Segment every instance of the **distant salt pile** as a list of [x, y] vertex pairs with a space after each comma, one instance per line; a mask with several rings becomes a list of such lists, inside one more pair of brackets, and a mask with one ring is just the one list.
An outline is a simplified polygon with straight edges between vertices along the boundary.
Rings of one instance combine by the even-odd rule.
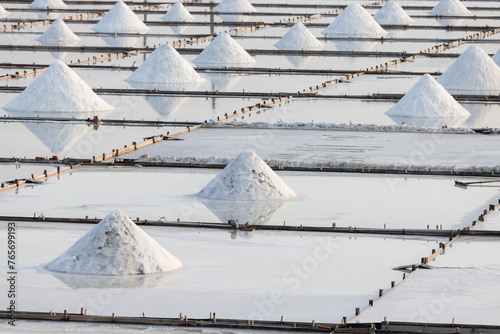
[[223, 0], [211, 11], [218, 13], [244, 13], [257, 12], [257, 10], [252, 6], [248, 0]]
[[173, 48], [167, 44], [161, 44], [131, 76], [126, 80], [133, 82], [145, 82], [171, 84], [198, 82], [203, 82], [206, 80], [198, 74], [193, 68], [191, 64], [186, 60]]
[[246, 65], [255, 63], [255, 60], [231, 37], [225, 33], [221, 33], [192, 61], [197, 65], [211, 65], [209, 64], [218, 65]]
[[110, 33], [145, 33], [150, 30], [132, 10], [121, 0], [119, 0], [109, 11], [92, 29], [97, 32]]
[[62, 19], [56, 19], [51, 25], [41, 36], [35, 39], [44, 45], [56, 46], [61, 45], [73, 44], [81, 40], [81, 39], [74, 34], [64, 22]]
[[161, 20], [169, 22], [190, 22], [195, 20], [194, 16], [191, 15], [187, 9], [183, 6], [181, 2], [177, 1], [167, 12], [166, 14], [159, 18], [161, 19]]
[[282, 50], [313, 50], [322, 48], [323, 44], [305, 27], [303, 23], [299, 21], [274, 45], [277, 49]]
[[322, 34], [332, 37], [382, 37], [388, 34], [364, 8], [356, 3], [352, 3], [344, 9], [325, 30], [322, 31]]
[[471, 46], [458, 57], [452, 64], [437, 80], [447, 91], [453, 94], [500, 94], [500, 68], [484, 50], [476, 46]]
[[0, 3], [0, 18], [4, 18], [8, 16], [9, 14], [9, 12], [5, 10], [5, 9]]
[[245, 151], [241, 153], [230, 163], [207, 185], [198, 193], [198, 196], [215, 199], [235, 201], [250, 201], [279, 200], [290, 199], [297, 196], [262, 159], [253, 152]]
[[121, 211], [117, 210], [109, 214], [65, 252], [45, 266], [50, 270], [72, 274], [95, 275], [132, 275], [161, 273], [176, 270], [182, 267], [182, 262], [168, 252]]
[[428, 13], [432, 15], [451, 16], [464, 16], [472, 14], [459, 0], [442, 0]]
[[432, 117], [463, 117], [470, 116], [470, 113], [464, 108], [432, 77], [428, 74], [424, 74], [421, 78], [405, 95], [400, 101], [385, 113], [390, 116], [423, 117], [427, 118]]
[[50, 67], [46, 70], [19, 95], [2, 108], [8, 111], [45, 112], [88, 112], [113, 110], [113, 107], [97, 96], [87, 84], [72, 70], [60, 60], [56, 60], [51, 63]]
[[413, 23], [414, 21], [395, 0], [390, 0], [372, 17], [380, 24], [389, 25], [393, 24], [394, 25], [407, 25]]
[[35, 9], [66, 9], [68, 6], [61, 0], [34, 0], [28, 7], [28, 8]]
[[500, 48], [492, 57], [492, 59], [496, 64], [500, 66]]

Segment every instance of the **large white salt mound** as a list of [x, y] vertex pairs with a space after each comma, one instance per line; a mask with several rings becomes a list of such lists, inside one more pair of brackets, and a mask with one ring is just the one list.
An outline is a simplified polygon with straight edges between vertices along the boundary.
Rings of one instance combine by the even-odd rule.
[[191, 64], [186, 60], [173, 48], [167, 44], [161, 44], [130, 77], [125, 80], [129, 81], [159, 83], [166, 83], [170, 84], [179, 83], [203, 82], [206, 80], [198, 74], [193, 68]]
[[242, 65], [255, 63], [255, 60], [231, 37], [227, 34], [223, 32], [218, 35], [192, 62], [198, 65], [212, 64], [221, 65]]
[[244, 13], [257, 12], [257, 10], [252, 6], [248, 0], [223, 0], [211, 11], [218, 13]]
[[182, 4], [181, 2], [177, 1], [167, 12], [166, 14], [159, 18], [162, 19], [160, 20], [171, 22], [188, 22], [196, 20]]
[[388, 34], [364, 8], [356, 3], [351, 3], [342, 11], [326, 29], [321, 32], [324, 35], [332, 37], [382, 37]]
[[428, 13], [433, 15], [456, 16], [469, 15], [472, 13], [458, 0], [442, 0]]
[[5, 10], [5, 9], [0, 3], [0, 18], [4, 18], [8, 16], [9, 14], [9, 12]]
[[48, 9], [46, 8], [53, 9], [66, 9], [68, 6], [61, 0], [34, 0], [28, 7], [28, 8], [35, 9]]
[[8, 103], [2, 108], [8, 111], [49, 112], [66, 112], [105, 111], [114, 109], [111, 106], [94, 93], [90, 87], [72, 70], [60, 60], [54, 60], [47, 69], [19, 95]]
[[492, 59], [496, 64], [500, 66], [500, 48], [492, 57]]
[[74, 274], [93, 275], [130, 275], [162, 273], [182, 268], [182, 262], [168, 252], [121, 211], [117, 210], [109, 214], [65, 252], [45, 266], [50, 270]]
[[414, 21], [395, 0], [389, 0], [373, 17], [379, 24], [390, 25], [407, 25], [413, 23]]
[[44, 45], [50, 45], [55, 46], [59, 45], [70, 44], [82, 40], [74, 34], [64, 22], [62, 19], [56, 19], [51, 25], [41, 36], [35, 39]]
[[119, 0], [109, 11], [92, 29], [97, 32], [112, 33], [145, 33], [150, 30], [134, 12], [121, 0]]
[[215, 199], [238, 201], [248, 201], [279, 200], [290, 199], [297, 196], [261, 158], [253, 152], [245, 151], [241, 153], [230, 163], [208, 184], [198, 193], [198, 196]]
[[459, 117], [470, 116], [470, 113], [457, 102], [433, 77], [428, 74], [424, 74], [418, 82], [391, 108], [386, 113], [387, 115], [396, 116], [419, 117]]
[[303, 23], [299, 21], [273, 46], [281, 50], [312, 50], [322, 48], [323, 44], [305, 27]]
[[458, 57], [442, 75], [437, 80], [447, 91], [453, 94], [500, 94], [500, 68], [484, 50], [476, 46], [471, 46]]

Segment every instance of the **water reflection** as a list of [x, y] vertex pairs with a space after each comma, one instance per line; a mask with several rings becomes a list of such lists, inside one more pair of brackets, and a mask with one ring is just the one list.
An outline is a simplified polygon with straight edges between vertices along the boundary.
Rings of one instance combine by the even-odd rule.
[[106, 35], [108, 36], [99, 36], [103, 39], [107, 46], [112, 47], [136, 47], [141, 40], [141, 36], [112, 36]]
[[67, 286], [72, 289], [103, 288], [109, 289], [110, 288], [162, 288], [172, 281], [178, 273], [174, 272], [172, 273], [160, 274], [138, 275], [108, 276], [84, 275], [75, 275], [59, 273], [50, 273], [56, 278]]
[[242, 78], [242, 74], [237, 74], [215, 73], [205, 73], [204, 76], [210, 80], [213, 85], [215, 89], [217, 89], [221, 91], [227, 91], [236, 85], [237, 82]]
[[273, 223], [274, 221], [290, 203], [289, 201], [255, 201], [241, 202], [214, 200], [202, 200], [203, 204], [222, 222], [226, 222], [231, 219], [238, 220], [240, 225], [244, 225], [247, 221], [249, 224], [260, 225], [268, 225]]
[[463, 104], [463, 107], [469, 111], [471, 115], [463, 124], [462, 126], [467, 127], [477, 128], [490, 127], [500, 127], [500, 106], [497, 104], [482, 103], [484, 104]]
[[423, 127], [434, 128], [440, 128], [444, 126], [451, 127], [460, 127], [469, 116], [447, 118], [449, 117], [411, 117], [393, 116], [387, 115], [398, 125], [405, 124], [409, 126]]
[[373, 49], [377, 43], [377, 42], [373, 41], [359, 40], [338, 40], [333, 42], [337, 50], [342, 51], [369, 51]]

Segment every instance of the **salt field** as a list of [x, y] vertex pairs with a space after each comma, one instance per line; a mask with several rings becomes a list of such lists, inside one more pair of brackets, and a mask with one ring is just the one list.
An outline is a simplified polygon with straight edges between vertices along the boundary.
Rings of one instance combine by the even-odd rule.
[[500, 119], [500, 4], [490, 0], [390, 0], [378, 2], [343, 0], [254, 0], [140, 1], [7, 0], [0, 3], [0, 243], [1, 296], [0, 329], [1, 333], [273, 333], [282, 332], [437, 333], [500, 332], [498, 262], [500, 211], [499, 149]]

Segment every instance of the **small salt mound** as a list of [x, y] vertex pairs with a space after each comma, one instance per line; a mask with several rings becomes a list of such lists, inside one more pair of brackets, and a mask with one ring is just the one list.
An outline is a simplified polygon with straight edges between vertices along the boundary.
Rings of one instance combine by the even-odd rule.
[[274, 45], [277, 49], [282, 50], [311, 50], [323, 48], [323, 44], [305, 27], [303, 23], [299, 21]]
[[220, 33], [192, 62], [198, 65], [212, 64], [221, 65], [242, 65], [255, 63], [255, 60], [231, 37], [225, 33]]
[[28, 8], [35, 9], [48, 9], [46, 8], [53, 9], [66, 9], [68, 6], [61, 0], [34, 0], [28, 7]]
[[395, 0], [389, 0], [373, 17], [379, 24], [390, 25], [407, 25], [413, 23], [414, 21]]
[[449, 92], [453, 94], [500, 94], [500, 68], [484, 50], [476, 46], [471, 46], [458, 57], [446, 71], [441, 75], [437, 81]]
[[252, 6], [248, 0], [223, 0], [211, 11], [218, 13], [244, 13], [257, 12], [257, 10]]
[[464, 108], [432, 77], [428, 74], [424, 74], [421, 78], [396, 104], [386, 112], [387, 115], [396, 116], [419, 117], [459, 117], [470, 116], [470, 113]]
[[496, 64], [500, 66], [500, 48], [492, 57], [492, 59]]
[[455, 16], [469, 15], [472, 13], [458, 0], [442, 0], [428, 13], [432, 15]]
[[9, 14], [9, 12], [5, 10], [5, 9], [0, 3], [0, 18], [4, 18], [8, 16]]
[[167, 44], [161, 44], [131, 76], [125, 80], [135, 82], [167, 83], [171, 84], [197, 82], [203, 82], [206, 80], [196, 72], [190, 63], [186, 60], [173, 48]]
[[112, 33], [145, 33], [150, 30], [132, 10], [121, 0], [119, 0], [109, 11], [92, 29], [97, 32]]
[[166, 14], [159, 18], [162, 19], [160, 20], [171, 22], [188, 22], [196, 20], [182, 4], [181, 2], [177, 1], [167, 12]]
[[74, 34], [64, 22], [62, 19], [56, 19], [51, 25], [41, 36], [36, 39], [38, 41], [42, 44], [45, 45], [55, 46], [59, 45], [70, 44], [82, 40]]
[[50, 270], [72, 274], [95, 275], [130, 275], [162, 273], [179, 269], [182, 265], [181, 261], [168, 252], [121, 211], [117, 210], [109, 214], [65, 252], [45, 266]]
[[322, 31], [322, 34], [332, 37], [382, 37], [388, 34], [364, 8], [356, 3], [352, 3], [343, 10], [326, 29]]
[[241, 153], [230, 163], [207, 185], [198, 193], [198, 196], [215, 199], [238, 201], [250, 201], [279, 200], [290, 199], [297, 196], [262, 159], [253, 152], [245, 151]]
[[8, 111], [47, 112], [88, 112], [112, 110], [114, 108], [97, 96], [87, 84], [72, 70], [60, 60], [56, 60], [51, 63], [50, 67], [46, 70], [19, 95], [8, 103], [2, 108]]

